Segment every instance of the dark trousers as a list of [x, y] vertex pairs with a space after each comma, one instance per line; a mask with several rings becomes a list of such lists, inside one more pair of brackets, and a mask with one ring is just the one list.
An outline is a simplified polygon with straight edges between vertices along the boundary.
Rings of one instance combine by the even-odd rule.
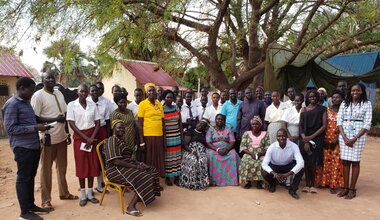
[[17, 163], [17, 167], [16, 190], [17, 195], [22, 215], [26, 213], [35, 206], [34, 191], [35, 175], [36, 177], [37, 169], [39, 164], [40, 154], [40, 150], [32, 150], [20, 147], [15, 147], [13, 153], [14, 151], [14, 159]]
[[[269, 165], [272, 169], [275, 172], [280, 174], [289, 172], [296, 164], [296, 162], [294, 161], [286, 165], [280, 166], [269, 163]], [[302, 177], [304, 170], [302, 169], [294, 176], [293, 181], [290, 185], [289, 189], [295, 191], [297, 191], [298, 187]], [[264, 170], [262, 170], [262, 175], [265, 180], [271, 185], [275, 185], [278, 184], [278, 181], [269, 173]]]
[[238, 137], [238, 134], [235, 132], [234, 131], [235, 141], [234, 148], [236, 152], [240, 157], [241, 158], [243, 157], [244, 153], [240, 153], [240, 147], [241, 141], [241, 137]]

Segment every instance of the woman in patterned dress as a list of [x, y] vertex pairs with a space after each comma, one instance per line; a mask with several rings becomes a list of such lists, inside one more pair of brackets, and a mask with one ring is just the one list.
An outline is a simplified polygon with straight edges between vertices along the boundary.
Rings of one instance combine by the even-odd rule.
[[206, 137], [207, 146], [206, 153], [209, 165], [210, 185], [217, 186], [238, 185], [238, 167], [240, 162], [240, 158], [234, 148], [235, 139], [234, 134], [231, 127], [225, 127], [225, 116], [221, 114], [217, 114], [215, 118], [216, 123], [216, 127], [210, 127], [207, 132]]
[[182, 125], [180, 112], [177, 111], [176, 107], [173, 103], [174, 93], [170, 90], [165, 90], [163, 93], [163, 97], [165, 101], [163, 108], [164, 110], [164, 136], [166, 145], [165, 150], [165, 181], [168, 186], [172, 186], [174, 182], [178, 187], [179, 183], [179, 177], [181, 173], [182, 145], [182, 135], [181, 133], [182, 129]]
[[206, 190], [209, 184], [208, 167], [206, 153], [206, 133], [209, 123], [208, 119], [203, 119], [197, 123], [195, 129], [191, 129], [187, 131], [184, 140], [184, 151], [182, 159], [181, 170], [181, 175], [179, 181], [180, 186], [186, 188], [194, 190]]
[[261, 164], [267, 149], [269, 145], [269, 137], [266, 131], [262, 131], [262, 127], [263, 123], [259, 116], [255, 116], [250, 120], [251, 127], [251, 131], [247, 131], [242, 135], [242, 139], [240, 147], [240, 152], [244, 154], [242, 158], [239, 170], [240, 174], [239, 179], [240, 183], [243, 187], [247, 189], [251, 187], [253, 181], [257, 181], [257, 188], [260, 189], [262, 188], [263, 180], [264, 180], [261, 173]]
[[120, 120], [124, 122], [125, 128], [124, 142], [125, 142], [127, 147], [132, 150], [133, 153], [131, 158], [136, 159], [136, 153], [137, 149], [136, 145], [138, 141], [137, 130], [137, 125], [132, 111], [127, 108], [127, 97], [125, 94], [121, 93], [114, 96], [114, 101], [117, 105], [118, 106], [116, 110], [110, 114], [110, 119], [111, 123], [115, 120]]
[[[366, 89], [363, 84], [358, 83], [351, 86], [349, 89], [344, 102], [340, 106], [338, 114], [337, 124], [340, 132], [339, 143], [341, 148], [340, 157], [343, 161], [344, 170], [343, 174], [344, 180], [344, 187], [342, 191], [338, 193], [338, 197], [345, 197], [347, 200], [356, 197], [356, 184], [360, 170], [360, 163], [361, 157], [367, 138], [366, 132], [371, 128], [372, 112], [371, 102], [367, 101]], [[352, 167], [351, 184], [349, 180], [351, 165]]]
[[342, 162], [340, 158], [340, 148], [338, 140], [339, 132], [337, 125], [337, 116], [340, 104], [342, 103], [344, 95], [340, 91], [336, 90], [332, 95], [331, 99], [333, 105], [327, 108], [327, 124], [325, 136], [324, 149], [324, 160], [322, 169], [317, 171], [316, 183], [322, 187], [329, 186], [330, 190], [330, 193], [334, 194], [337, 192], [335, 188], [340, 188], [344, 186], [343, 175], [343, 166]]
[[126, 213], [135, 216], [142, 216], [142, 214], [136, 207], [137, 202], [141, 202], [146, 206], [155, 200], [155, 196], [160, 196], [160, 191], [163, 190], [159, 183], [159, 175], [156, 169], [141, 162], [136, 161], [132, 157], [132, 151], [127, 145], [124, 140], [125, 130], [125, 123], [122, 121], [117, 119], [112, 122], [112, 126], [114, 134], [113, 136], [107, 139], [103, 151], [105, 155], [105, 172], [108, 179], [113, 182], [124, 185], [135, 192], [135, 193], [127, 208]]

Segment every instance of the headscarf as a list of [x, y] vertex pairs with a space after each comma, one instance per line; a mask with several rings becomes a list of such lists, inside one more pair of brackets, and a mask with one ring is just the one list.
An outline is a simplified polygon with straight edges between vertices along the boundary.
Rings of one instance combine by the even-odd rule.
[[263, 123], [260, 117], [256, 115], [251, 119], [251, 122], [255, 121], [259, 122], [262, 127]]
[[112, 124], [112, 129], [114, 129], [116, 125], [116, 124], [121, 123], [125, 123], [123, 121], [119, 119], [114, 119], [116, 120], [113, 120], [111, 124]]
[[323, 91], [325, 95], [326, 93], [327, 95], [327, 92], [325, 88], [321, 87], [317, 90], [318, 92]]
[[148, 92], [148, 88], [150, 87], [154, 87], [156, 90], [156, 85], [152, 83], [147, 83], [144, 85], [144, 89], [146, 93]]

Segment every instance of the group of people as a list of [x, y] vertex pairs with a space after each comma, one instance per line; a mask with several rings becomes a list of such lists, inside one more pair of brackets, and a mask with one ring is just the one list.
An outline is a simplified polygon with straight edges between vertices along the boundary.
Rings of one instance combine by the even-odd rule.
[[[83, 207], [89, 202], [98, 203], [93, 191], [95, 177], [97, 181], [96, 191], [103, 192], [102, 177], [96, 150], [96, 145], [104, 140], [105, 172], [108, 180], [124, 185], [135, 192], [127, 208], [127, 215], [143, 216], [135, 205], [140, 202], [146, 206], [155, 200], [163, 189], [158, 178], [164, 178], [167, 186], [175, 185], [194, 190], [204, 190], [209, 186], [241, 186], [248, 189], [253, 185], [275, 192], [277, 184], [287, 186], [291, 197], [298, 199], [297, 189], [305, 172], [306, 185], [301, 191], [307, 193], [317, 193], [317, 186], [329, 187], [331, 192], [350, 200], [356, 196], [356, 183], [359, 175], [361, 155], [366, 141], [366, 131], [370, 129], [372, 113], [371, 103], [367, 99], [365, 88], [362, 84], [354, 84], [348, 88], [344, 81], [340, 81], [329, 99], [324, 88], [307, 90], [305, 97], [290, 87], [287, 91], [288, 101], [282, 103], [279, 91], [267, 92], [261, 87], [240, 91], [229, 89], [213, 93], [210, 100], [207, 87], [201, 88], [201, 97], [194, 100], [192, 91], [187, 89], [183, 99], [177, 86], [170, 90], [165, 90], [150, 83], [144, 86], [145, 93], [138, 87], [134, 92], [135, 101], [127, 100], [128, 93], [116, 85], [112, 87], [113, 101], [103, 97], [104, 86], [100, 81], [92, 85], [82, 84], [78, 87], [78, 99], [66, 104], [61, 93], [54, 89], [55, 79], [53, 74], [45, 72], [42, 77], [44, 88], [34, 92], [35, 82], [28, 78], [21, 78], [16, 82], [17, 95], [8, 100], [2, 110], [5, 125], [18, 168], [16, 189], [21, 209], [21, 217], [27, 219], [42, 219], [35, 213], [54, 211], [51, 201], [52, 163], [56, 162], [60, 200], [80, 200], [79, 205]], [[76, 175], [79, 179], [80, 197], [70, 194], [66, 183], [67, 147], [72, 142], [68, 127], [72, 128]], [[33, 192], [35, 176], [41, 156], [41, 208], [35, 205]]]

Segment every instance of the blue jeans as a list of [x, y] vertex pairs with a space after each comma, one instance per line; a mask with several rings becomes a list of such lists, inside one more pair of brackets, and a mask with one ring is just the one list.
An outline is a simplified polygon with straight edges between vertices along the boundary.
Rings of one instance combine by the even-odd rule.
[[16, 190], [17, 195], [21, 211], [21, 215], [26, 213], [35, 206], [34, 201], [35, 201], [34, 196], [34, 184], [40, 157], [40, 150], [33, 150], [20, 147], [15, 147], [13, 153], [14, 151], [14, 159], [17, 163], [17, 167]]

